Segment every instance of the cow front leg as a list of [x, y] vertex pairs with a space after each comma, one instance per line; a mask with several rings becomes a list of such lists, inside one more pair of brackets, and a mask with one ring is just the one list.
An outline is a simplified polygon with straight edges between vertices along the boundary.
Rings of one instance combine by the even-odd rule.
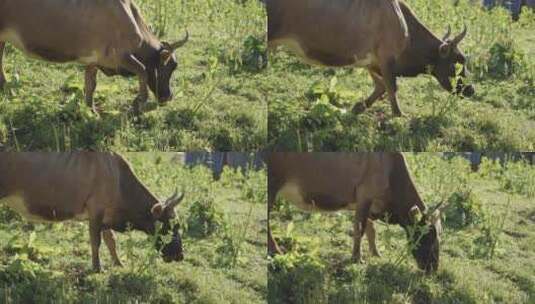
[[389, 100], [391, 104], [393, 115], [398, 117], [403, 116], [403, 114], [399, 106], [397, 98], [397, 87], [396, 78], [394, 73], [395, 69], [395, 60], [392, 58], [384, 60], [381, 64], [381, 74], [383, 77], [383, 81]]
[[99, 254], [99, 250], [101, 242], [101, 234], [102, 226], [101, 221], [96, 219], [92, 219], [89, 224], [90, 240], [92, 252], [92, 264], [94, 272], [100, 272], [101, 270]]
[[136, 58], [132, 55], [128, 55], [123, 58], [122, 64], [127, 70], [137, 75], [139, 82], [139, 92], [133, 103], [133, 111], [136, 116], [142, 113], [141, 107], [147, 102], [148, 96], [148, 91], [147, 86], [148, 82], [148, 78], [145, 66]]
[[268, 227], [267, 226], [268, 232], [268, 255], [273, 256], [277, 254], [282, 254], [282, 252], [274, 238], [273, 238], [270, 226], [270, 215], [273, 208], [276, 196], [276, 191], [269, 189], [268, 192], [268, 219], [267, 223]]
[[98, 115], [98, 112], [95, 105], [93, 100], [94, 92], [96, 88], [96, 78], [98, 70], [96, 66], [94, 65], [88, 65], [85, 70], [85, 77], [84, 92], [86, 105], [91, 108], [94, 113]]
[[380, 257], [380, 254], [377, 248], [376, 239], [376, 232], [374, 224], [372, 220], [368, 219], [366, 224], [365, 233], [368, 240], [369, 250], [371, 252], [372, 256], [379, 257]]
[[369, 209], [371, 205], [371, 201], [367, 201], [359, 206], [356, 211], [354, 221], [353, 245], [352, 260], [355, 263], [362, 263], [361, 250], [361, 241], [365, 231], [366, 225], [368, 219], [368, 215]]
[[2, 90], [4, 88], [6, 81], [5, 75], [3, 69], [3, 55], [5, 47], [5, 42], [0, 42], [0, 90]]
[[102, 231], [102, 235], [105, 243], [109, 251], [112, 258], [112, 260], [115, 266], [123, 267], [121, 266], [123, 266], [118, 256], [116, 248], [116, 238], [114, 232], [109, 229], [107, 230]]
[[386, 91], [384, 83], [382, 78], [377, 72], [369, 70], [369, 72], [374, 82], [374, 90], [370, 96], [365, 100], [361, 102], [356, 103], [352, 110], [353, 114], [359, 114], [363, 113], [366, 109], [371, 107], [375, 101], [383, 97]]

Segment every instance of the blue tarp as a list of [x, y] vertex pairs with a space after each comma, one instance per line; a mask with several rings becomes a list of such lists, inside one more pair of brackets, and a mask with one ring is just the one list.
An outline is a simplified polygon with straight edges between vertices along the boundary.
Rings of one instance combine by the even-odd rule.
[[185, 156], [185, 164], [190, 167], [198, 165], [203, 165], [211, 169], [216, 179], [218, 178], [222, 172], [225, 165], [235, 169], [240, 169], [245, 173], [248, 169], [259, 170], [264, 166], [262, 158], [259, 153], [226, 152], [204, 152], [201, 151], [197, 152], [188, 152]]
[[483, 0], [483, 5], [487, 8], [491, 8], [497, 5], [502, 5], [507, 9], [514, 15], [518, 16], [520, 14], [521, 8], [522, 0], [501, 0], [503, 1], [495, 0]]

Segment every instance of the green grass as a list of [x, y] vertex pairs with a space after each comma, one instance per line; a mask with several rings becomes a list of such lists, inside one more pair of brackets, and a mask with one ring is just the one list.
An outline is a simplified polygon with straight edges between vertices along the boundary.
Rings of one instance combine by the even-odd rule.
[[[179, 65], [170, 82], [175, 98], [169, 103], [145, 114], [137, 121], [128, 112], [137, 93], [137, 79], [111, 78], [99, 73], [95, 99], [104, 110], [100, 118], [92, 114], [83, 101], [83, 68], [76, 64], [57, 65], [29, 58], [8, 45], [4, 59], [4, 67], [8, 80], [7, 89], [0, 93], [0, 143], [13, 150], [67, 150], [78, 148], [101, 150], [159, 151], [214, 150], [257, 150], [265, 145], [267, 134], [267, 103], [266, 98], [269, 86], [265, 83], [263, 75], [266, 19], [264, 7], [257, 1], [223, 1], [207, 0], [185, 1], [159, 1], [137, 0], [148, 23], [167, 40], [179, 39], [187, 28], [190, 34], [190, 41], [176, 52]], [[149, 102], [155, 105], [155, 98], [151, 95]]]
[[[117, 234], [119, 255], [125, 267], [113, 268], [106, 246], [101, 245], [102, 273], [94, 274], [91, 270], [91, 259], [87, 223], [67, 222], [56, 224], [31, 224], [14, 216], [7, 207], [0, 208], [0, 303], [265, 303], [267, 291], [265, 243], [265, 220], [266, 216], [265, 199], [266, 171], [249, 172], [247, 179], [240, 173], [227, 169], [217, 183], [212, 178], [212, 173], [204, 167], [197, 167], [191, 170], [183, 167], [176, 155], [159, 153], [126, 154], [139, 178], [159, 197], [164, 198], [171, 194], [177, 186], [187, 192], [184, 201], [177, 209], [183, 240], [185, 260], [179, 263], [166, 264], [155, 251], [147, 236], [139, 232], [129, 232]], [[191, 232], [196, 223], [192, 221], [191, 206], [201, 201], [211, 205], [220, 216], [217, 220], [217, 228], [210, 235], [199, 236]]]
[[[383, 257], [375, 258], [369, 254], [366, 239], [362, 244], [365, 265], [355, 265], [350, 263], [352, 244], [352, 212], [341, 212], [325, 214], [302, 212], [284, 203], [273, 213], [271, 223], [274, 235], [288, 252], [271, 260], [269, 265], [268, 294], [268, 303], [466, 303], [533, 303], [535, 299], [535, 209], [533, 203], [534, 195], [522, 190], [521, 184], [535, 184], [535, 170], [531, 165], [510, 163], [505, 167], [486, 161], [478, 172], [472, 173], [467, 160], [456, 157], [448, 161], [433, 153], [406, 154], [418, 190], [429, 206], [443, 200], [451, 202], [443, 222], [444, 230], [441, 243], [441, 265], [436, 273], [428, 276], [419, 271], [413, 258], [407, 251], [407, 242], [403, 230], [398, 226], [388, 226], [376, 221], [378, 247]], [[512, 173], [518, 175], [514, 187], [508, 187]]]
[[535, 93], [534, 89], [535, 69], [535, 17], [533, 12], [524, 11], [519, 22], [513, 23], [505, 10], [499, 9], [487, 12], [465, 0], [455, 1], [406, 0], [421, 21], [441, 38], [449, 24], [455, 34], [461, 30], [464, 22], [468, 27], [468, 35], [460, 46], [469, 59], [469, 67], [472, 72], [469, 82], [475, 84], [476, 94], [473, 98], [454, 97], [445, 92], [434, 78], [422, 75], [416, 78], [400, 78], [398, 82], [400, 106], [408, 117], [402, 118], [393, 118], [388, 101], [379, 101], [364, 114], [357, 116], [350, 113], [351, 106], [371, 94], [373, 88], [371, 79], [366, 70], [345, 68], [335, 69], [314, 67], [301, 63], [299, 58], [281, 49], [270, 56], [268, 69], [265, 73], [271, 84], [268, 119], [269, 123], [268, 145], [276, 150], [310, 151], [470, 151], [496, 150], [500, 151], [531, 150], [535, 148]]

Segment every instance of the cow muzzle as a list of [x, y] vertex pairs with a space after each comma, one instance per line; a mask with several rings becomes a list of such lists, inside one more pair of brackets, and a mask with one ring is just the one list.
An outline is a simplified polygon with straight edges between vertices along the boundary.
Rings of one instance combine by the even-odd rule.
[[455, 92], [455, 94], [462, 94], [463, 96], [468, 98], [473, 96], [475, 93], [475, 89], [473, 85], [471, 85], [473, 84], [465, 85], [462, 79], [462, 77], [459, 77], [457, 81]]

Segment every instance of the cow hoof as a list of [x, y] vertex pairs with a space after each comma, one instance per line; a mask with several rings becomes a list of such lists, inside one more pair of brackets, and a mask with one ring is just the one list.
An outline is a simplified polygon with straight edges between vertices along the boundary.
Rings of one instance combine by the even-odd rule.
[[362, 102], [358, 102], [360, 103], [355, 104], [353, 108], [352, 109], [352, 113], [358, 115], [358, 114], [362, 114], [367, 109], [366, 105]]

